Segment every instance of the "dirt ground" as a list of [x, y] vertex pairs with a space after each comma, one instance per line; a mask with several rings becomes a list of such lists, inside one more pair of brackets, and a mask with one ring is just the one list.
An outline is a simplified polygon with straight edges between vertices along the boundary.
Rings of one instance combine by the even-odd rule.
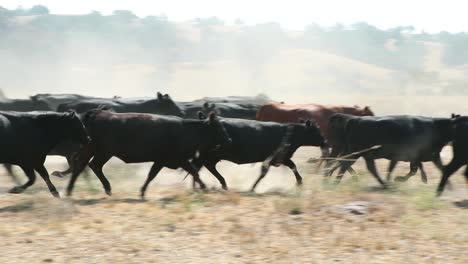
[[[206, 192], [191, 190], [191, 179], [181, 182], [185, 174], [180, 171], [163, 170], [150, 187], [147, 194], [147, 201], [140, 201], [138, 193], [150, 165], [126, 165], [114, 159], [104, 170], [113, 186], [113, 196], [107, 198], [95, 176], [79, 178], [73, 198], [53, 199], [41, 178], [25, 194], [15, 195], [6, 192], [14, 185], [3, 171], [0, 176], [0, 248], [0, 263], [242, 263], [276, 262], [281, 263], [468, 263], [468, 193], [461, 171], [452, 177], [452, 190], [448, 190], [441, 199], [435, 199], [434, 193], [440, 174], [432, 164], [426, 163], [429, 180], [427, 186], [421, 182], [419, 173], [407, 182], [398, 184], [391, 190], [382, 190], [366, 170], [361, 160], [354, 166], [359, 173], [358, 177], [347, 176], [339, 186], [335, 186], [315, 172], [315, 165], [306, 162], [307, 158], [320, 156], [317, 149], [303, 147], [294, 157], [304, 178], [304, 187], [297, 189], [293, 174], [286, 168], [274, 168], [260, 184], [256, 194], [246, 192], [258, 176], [259, 164], [239, 166], [225, 161], [218, 166], [232, 189], [227, 192], [221, 191], [218, 182], [206, 171], [202, 170], [202, 178], [211, 188]], [[64, 167], [62, 158], [50, 158], [46, 164], [50, 171]], [[397, 168], [395, 176], [404, 175], [410, 167], [402, 162]], [[63, 191], [68, 180], [52, 177], [53, 182]], [[383, 160], [378, 163], [381, 174], [385, 174], [387, 162]], [[445, 162], [450, 158], [451, 151], [449, 147], [442, 152]]]

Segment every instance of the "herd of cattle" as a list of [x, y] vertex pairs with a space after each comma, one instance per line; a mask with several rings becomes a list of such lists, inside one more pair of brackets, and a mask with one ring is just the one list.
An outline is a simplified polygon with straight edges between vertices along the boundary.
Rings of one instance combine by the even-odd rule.
[[[223, 98], [207, 97], [189, 102], [176, 102], [168, 95], [159, 93], [153, 98], [100, 98], [71, 94], [38, 94], [26, 99], [4, 99], [0, 101], [0, 160], [18, 185], [10, 190], [11, 193], [20, 193], [35, 183], [35, 170], [43, 178], [52, 194], [58, 198], [59, 194], [51, 181], [44, 164], [47, 155], [65, 156], [70, 166], [66, 171], [51, 173], [56, 176], [71, 175], [66, 195], [71, 195], [75, 181], [87, 165], [100, 180], [107, 194], [111, 195], [111, 186], [101, 168], [114, 156], [127, 163], [154, 162], [140, 191], [143, 198], [149, 184], [163, 167], [174, 169], [181, 168], [193, 176], [193, 187], [206, 188], [199, 176], [199, 171], [203, 166], [218, 179], [223, 189], [228, 189], [225, 179], [215, 167], [219, 161], [226, 160], [239, 164], [263, 162], [261, 174], [253, 186], [252, 192], [271, 166], [285, 165], [293, 171], [298, 185], [302, 184], [302, 178], [291, 158], [300, 146], [316, 146], [321, 148], [325, 175], [330, 177], [338, 168], [337, 183], [341, 180], [345, 172], [355, 173], [351, 167], [358, 158], [363, 157], [370, 172], [385, 188], [391, 180], [391, 173], [399, 161], [410, 162], [410, 172], [404, 177], [394, 179], [403, 182], [420, 170], [423, 182], [428, 182], [422, 162], [432, 161], [442, 172], [442, 179], [437, 190], [440, 195], [452, 174], [468, 162], [468, 117], [453, 115], [449, 118], [436, 118], [404, 115], [396, 116], [375, 116], [369, 107], [326, 106], [317, 104], [292, 105], [273, 101], [265, 96], [247, 97], [232, 96]], [[387, 158], [390, 162], [386, 182], [378, 175], [374, 159]], [[440, 156], [441, 149], [452, 141], [454, 158], [447, 166], [443, 166]], [[21, 186], [11, 170], [11, 165], [18, 165], [29, 179]], [[468, 182], [468, 168], [464, 174]]]

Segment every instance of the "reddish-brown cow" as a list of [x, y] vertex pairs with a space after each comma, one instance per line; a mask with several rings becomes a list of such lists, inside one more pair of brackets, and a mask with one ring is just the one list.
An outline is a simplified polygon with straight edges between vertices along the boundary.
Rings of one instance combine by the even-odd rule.
[[262, 121], [272, 121], [282, 123], [295, 123], [302, 119], [307, 120], [311, 119], [316, 121], [319, 126], [323, 136], [328, 140], [328, 120], [330, 116], [336, 113], [342, 113], [360, 116], [373, 116], [374, 114], [368, 106], [361, 108], [357, 106], [352, 107], [346, 106], [331, 106], [316, 104], [297, 104], [291, 105], [280, 103], [272, 103], [270, 104], [266, 104], [261, 107], [257, 113], [257, 120]]

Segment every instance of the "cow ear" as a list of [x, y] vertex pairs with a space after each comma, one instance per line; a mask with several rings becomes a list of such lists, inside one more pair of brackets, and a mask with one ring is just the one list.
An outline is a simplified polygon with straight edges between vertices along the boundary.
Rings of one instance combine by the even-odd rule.
[[215, 109], [216, 107], [214, 103], [211, 104], [211, 109]]
[[163, 95], [159, 92], [157, 92], [157, 97], [158, 99], [162, 99], [163, 97]]
[[299, 123], [303, 124], [304, 122], [305, 124], [305, 120], [301, 118], [298, 119]]
[[199, 111], [198, 114], [198, 118], [201, 120], [203, 120], [207, 118], [205, 114], [203, 112]]
[[305, 121], [305, 123], [306, 127], [310, 127], [312, 125], [312, 121], [310, 120], [309, 120]]
[[215, 120], [216, 120], [217, 117], [215, 112], [210, 112], [209, 115], [209, 121], [211, 122]]
[[365, 106], [364, 109], [364, 110], [368, 111], [366, 110], [370, 110], [370, 107], [369, 106]]
[[73, 118], [76, 116], [76, 112], [73, 110], [67, 110], [67, 116], [72, 119]]
[[204, 103], [203, 104], [203, 108], [208, 109], [209, 108], [209, 104], [210, 103], [206, 102]]

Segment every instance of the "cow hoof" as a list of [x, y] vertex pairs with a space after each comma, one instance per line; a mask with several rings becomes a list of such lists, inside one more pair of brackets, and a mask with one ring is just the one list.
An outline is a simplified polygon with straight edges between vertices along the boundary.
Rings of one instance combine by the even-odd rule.
[[398, 182], [405, 182], [409, 179], [408, 178], [404, 177], [399, 176], [401, 177], [395, 177], [395, 181]]
[[52, 192], [52, 195], [56, 198], [61, 198], [59, 193], [57, 192]]
[[428, 180], [425, 178], [424, 179], [423, 177], [422, 182], [426, 184], [428, 183]]
[[228, 191], [228, 187], [226, 186], [222, 186], [222, 188], [223, 190]]
[[23, 192], [24, 190], [24, 188], [17, 186], [18, 187], [14, 187], [7, 192], [14, 194], [19, 194]]
[[50, 174], [56, 177], [63, 178], [64, 176], [61, 172], [57, 171], [55, 171]]
[[112, 191], [110, 190], [106, 190], [105, 192], [108, 196], [112, 196]]

